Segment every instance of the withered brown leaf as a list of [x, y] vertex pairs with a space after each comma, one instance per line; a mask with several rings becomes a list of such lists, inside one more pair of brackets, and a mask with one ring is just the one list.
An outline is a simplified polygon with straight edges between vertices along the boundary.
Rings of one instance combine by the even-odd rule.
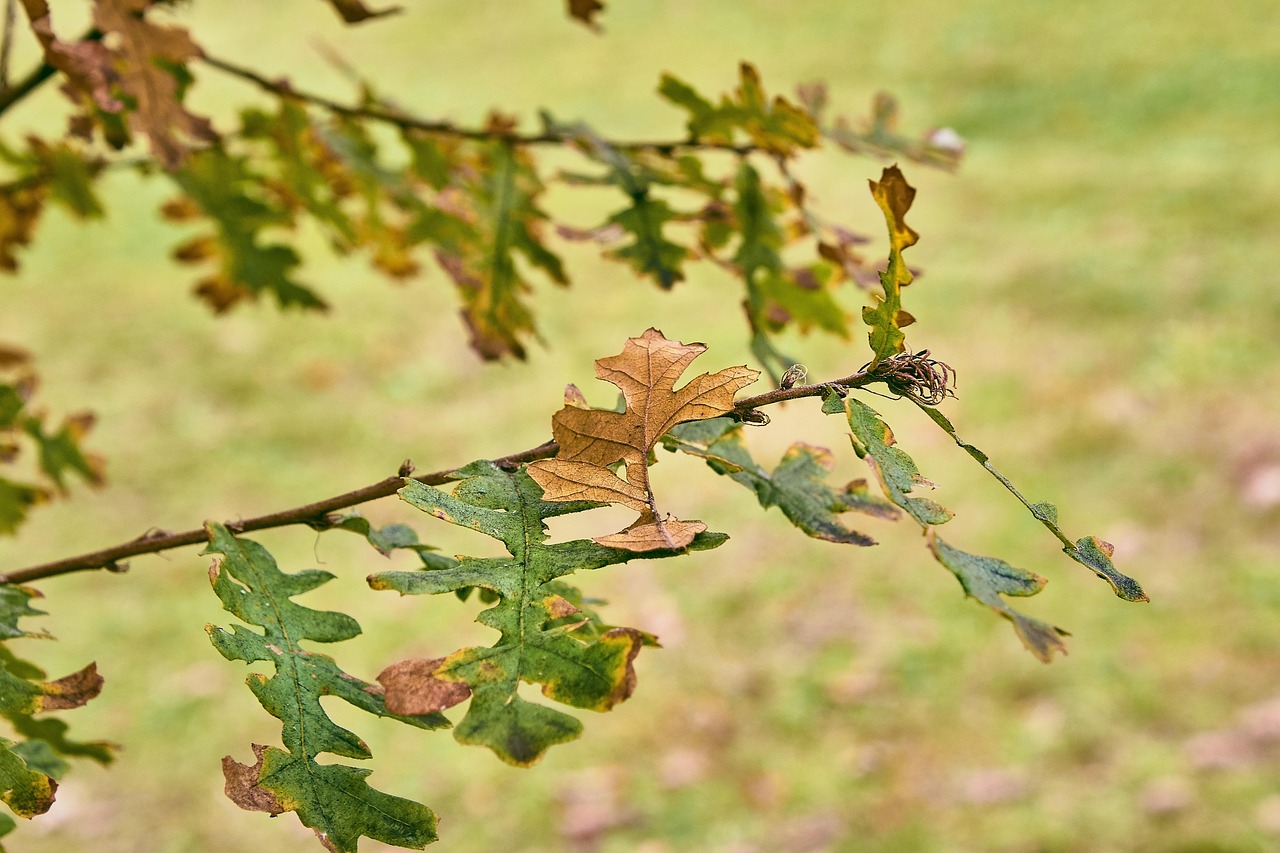
[[[598, 544], [637, 552], [684, 548], [707, 526], [697, 521], [685, 521], [658, 514], [648, 475], [648, 455], [662, 436], [678, 423], [717, 417], [733, 412], [734, 394], [757, 379], [760, 372], [743, 366], [730, 367], [713, 374], [702, 374], [677, 390], [674, 385], [690, 363], [708, 348], [702, 343], [685, 344], [665, 338], [661, 332], [650, 327], [641, 337], [629, 339], [620, 354], [596, 360], [596, 376], [621, 388], [627, 406], [623, 412], [585, 408], [576, 387], [566, 395], [566, 404], [553, 418], [553, 434], [561, 447], [555, 459], [533, 462], [528, 468], [529, 475], [541, 486], [548, 501], [587, 500], [621, 504], [640, 513], [640, 517], [623, 532], [595, 539]], [[623, 462], [627, 479], [620, 478], [608, 467]]]
[[166, 66], [180, 65], [201, 55], [200, 48], [183, 28], [158, 25], [142, 16], [152, 4], [152, 0], [97, 0], [94, 15], [95, 23], [104, 32], [118, 34], [119, 40], [114, 56], [119, 88], [137, 103], [129, 117], [132, 128], [146, 134], [153, 153], [166, 169], [175, 170], [186, 160], [186, 148], [179, 138], [179, 134], [201, 141], [214, 141], [218, 138], [208, 119], [190, 113], [180, 101], [179, 80]]

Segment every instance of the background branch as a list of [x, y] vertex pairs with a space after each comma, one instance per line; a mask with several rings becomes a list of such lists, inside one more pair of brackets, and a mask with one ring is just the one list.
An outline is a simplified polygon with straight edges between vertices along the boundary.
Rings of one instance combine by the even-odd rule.
[[[206, 54], [200, 57], [205, 64], [250, 83], [277, 96], [297, 99], [317, 106], [338, 115], [379, 121], [407, 129], [413, 129], [461, 138], [480, 140], [502, 139], [516, 145], [556, 145], [571, 142], [574, 138], [558, 133], [524, 134], [492, 130], [460, 127], [446, 121], [418, 118], [401, 111], [373, 105], [356, 105], [344, 104], [321, 95], [298, 90], [285, 80], [272, 80], [255, 71], [224, 59]], [[644, 150], [667, 151], [681, 149], [722, 150], [742, 155], [763, 149], [751, 144], [738, 144], [685, 139], [681, 140], [640, 140], [624, 141], [606, 140], [610, 147], [622, 150]]]
[[[152, 532], [124, 543], [94, 551], [0, 574], [0, 583], [22, 583], [80, 571], [102, 569], [117, 572], [124, 572], [128, 567], [119, 561], [135, 556], [159, 552], [207, 541], [207, 534], [202, 527], [178, 533]], [[226, 523], [227, 527], [237, 533], [302, 524], [321, 530], [331, 526], [328, 514], [395, 494], [404, 484], [404, 476], [393, 476], [367, 486], [319, 501], [252, 518]], [[831, 387], [854, 388], [885, 380], [862, 371], [834, 381], [773, 390], [735, 402], [734, 412], [739, 414], [794, 399], [824, 395]], [[529, 461], [552, 457], [560, 449], [556, 442], [550, 441], [536, 447], [491, 460], [500, 467], [512, 468]], [[449, 482], [454, 467], [414, 477], [426, 485], [441, 485]]]

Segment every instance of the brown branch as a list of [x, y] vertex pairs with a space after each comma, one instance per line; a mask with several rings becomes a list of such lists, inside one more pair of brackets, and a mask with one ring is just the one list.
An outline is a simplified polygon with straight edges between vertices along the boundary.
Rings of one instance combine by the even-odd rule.
[[[375, 105], [354, 105], [341, 103], [325, 96], [296, 89], [286, 79], [272, 80], [253, 70], [220, 58], [205, 54], [200, 58], [205, 64], [250, 83], [277, 96], [292, 98], [312, 104], [338, 115], [372, 120], [394, 125], [401, 128], [418, 130], [461, 138], [479, 140], [501, 139], [515, 145], [558, 145], [574, 141], [574, 137], [552, 132], [529, 134], [461, 127], [446, 121], [422, 119], [398, 110]], [[664, 151], [697, 149], [726, 151], [741, 155], [763, 150], [756, 145], [683, 139], [679, 140], [639, 140], [625, 141], [605, 140], [610, 147], [621, 150], [636, 151], [641, 150]]]
[[[178, 533], [152, 532], [124, 543], [94, 551], [0, 574], [0, 584], [26, 582], [80, 571], [102, 569], [122, 573], [128, 567], [120, 561], [132, 557], [205, 542], [208, 535], [202, 527]], [[227, 523], [227, 527], [237, 533], [302, 524], [322, 529], [332, 525], [328, 514], [395, 494], [404, 484], [403, 476], [394, 476], [361, 488], [312, 503], [252, 518]], [[821, 396], [834, 386], [844, 389], [861, 387], [884, 379], [864, 372], [859, 372], [835, 381], [774, 390], [736, 401], [734, 413], [742, 414], [762, 407], [800, 398]], [[550, 441], [536, 447], [492, 460], [499, 467], [516, 467], [526, 462], [554, 456], [559, 448], [555, 441]], [[427, 485], [440, 485], [450, 482], [453, 469], [445, 469], [413, 478]]]

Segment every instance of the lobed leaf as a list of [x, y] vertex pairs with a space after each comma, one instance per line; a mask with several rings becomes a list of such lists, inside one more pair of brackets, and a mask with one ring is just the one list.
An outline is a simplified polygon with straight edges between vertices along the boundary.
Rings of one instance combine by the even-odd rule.
[[[658, 330], [650, 328], [641, 337], [628, 339], [621, 354], [596, 360], [596, 376], [620, 388], [626, 406], [622, 412], [587, 408], [573, 399], [553, 416], [553, 433], [560, 446], [556, 458], [534, 462], [528, 468], [530, 476], [543, 488], [549, 501], [587, 500], [621, 504], [640, 513], [639, 518], [625, 530], [595, 542], [637, 551], [682, 549], [707, 527], [700, 522], [684, 522], [658, 513], [647, 474], [650, 453], [665, 433], [680, 422], [718, 417], [732, 411], [736, 392], [757, 379], [759, 372], [743, 366], [700, 375], [677, 390], [674, 385], [691, 362], [707, 349], [703, 343], [685, 344], [667, 339]], [[609, 469], [620, 461], [625, 466], [626, 481]]]
[[[74, 673], [55, 680], [48, 680], [40, 668], [14, 654], [8, 645], [10, 641], [23, 638], [49, 639], [50, 635], [42, 631], [29, 631], [19, 625], [20, 620], [44, 613], [30, 604], [40, 593], [30, 588], [6, 584], [0, 586], [0, 714], [22, 740], [16, 741], [0, 736], [0, 797], [18, 817], [27, 818], [46, 812], [52, 805], [58, 780], [68, 768], [67, 757], [84, 757], [106, 764], [112, 760], [114, 745], [104, 742], [77, 743], [67, 737], [68, 724], [57, 718], [36, 719], [32, 715], [81, 707], [101, 692], [103, 680], [93, 663]], [[13, 827], [7, 816], [0, 816], [0, 829]]]
[[[180, 261], [197, 262], [210, 258], [218, 260], [218, 272], [199, 281], [196, 294], [216, 312], [222, 312], [243, 301], [256, 299], [264, 294], [272, 294], [282, 308], [324, 309], [326, 305], [317, 295], [291, 277], [301, 260], [293, 248], [281, 243], [263, 244], [262, 232], [270, 227], [292, 225], [292, 217], [287, 209], [272, 205], [254, 192], [262, 178], [252, 171], [246, 158], [234, 156], [221, 148], [212, 148], [192, 155], [172, 177], [185, 193], [185, 201], [214, 222], [215, 232], [179, 247], [174, 254]], [[171, 202], [166, 208], [175, 209], [182, 206]]]
[[437, 247], [436, 258], [455, 283], [463, 300], [463, 318], [471, 332], [471, 347], [486, 360], [509, 355], [524, 358], [523, 339], [535, 332], [532, 312], [524, 300], [533, 287], [515, 262], [517, 253], [557, 285], [568, 282], [561, 260], [541, 242], [541, 229], [547, 218], [537, 205], [544, 188], [528, 155], [500, 139], [477, 146], [471, 179], [458, 186], [458, 200], [474, 230], [472, 239]]
[[811, 115], [802, 108], [779, 96], [770, 100], [765, 94], [759, 73], [750, 63], [740, 64], [740, 82], [736, 91], [723, 97], [717, 106], [687, 84], [670, 75], [663, 75], [658, 91], [661, 96], [690, 113], [688, 125], [690, 139], [697, 141], [725, 144], [733, 143], [735, 133], [741, 133], [754, 145], [773, 154], [789, 156], [798, 150], [817, 147], [821, 134]]
[[201, 55], [201, 51], [184, 28], [157, 24], [147, 19], [144, 12], [153, 4], [150, 0], [97, 0], [94, 6], [94, 22], [102, 32], [115, 34], [111, 69], [116, 76], [113, 82], [129, 106], [129, 120], [132, 130], [146, 134], [151, 151], [165, 168], [172, 171], [180, 167], [187, 157], [187, 147], [180, 137], [207, 143], [219, 139], [209, 120], [191, 113], [182, 103], [184, 63]]
[[798, 528], [811, 537], [833, 542], [866, 546], [876, 544], [873, 539], [844, 525], [838, 516], [846, 512], [857, 511], [891, 520], [898, 518], [900, 514], [893, 504], [870, 495], [864, 480], [853, 481], [837, 492], [824, 482], [834, 465], [830, 451], [801, 443], [793, 444], [771, 474], [752, 459], [743, 439], [741, 423], [727, 417], [676, 425], [662, 440], [664, 448], [704, 458], [713, 470], [752, 490], [763, 508], [776, 507]]
[[1150, 600], [1136, 580], [1118, 571], [1111, 560], [1113, 549], [1110, 544], [1093, 536], [1083, 537], [1074, 542], [1059, 528], [1057, 508], [1049, 501], [1032, 503], [1000, 472], [991, 464], [987, 454], [959, 437], [951, 421], [938, 409], [927, 406], [920, 406], [928, 416], [989, 473], [1020, 501], [1033, 515], [1064, 544], [1063, 552], [1109, 583], [1117, 597], [1133, 602], [1145, 602]]
[[425, 729], [445, 728], [449, 722], [440, 714], [400, 715], [387, 710], [381, 688], [343, 672], [331, 658], [302, 648], [301, 642], [339, 642], [360, 634], [360, 626], [347, 614], [313, 610], [290, 600], [333, 579], [333, 574], [315, 569], [286, 575], [262, 545], [234, 536], [225, 526], [212, 522], [205, 525], [211, 542], [206, 550], [224, 557], [210, 569], [210, 581], [224, 608], [241, 620], [264, 629], [260, 633], [238, 625], [230, 632], [211, 625], [206, 629], [216, 650], [229, 660], [270, 662], [276, 671], [270, 676], [254, 672], [246, 682], [266, 711], [281, 721], [283, 750], [254, 745], [257, 763], [245, 766], [228, 757], [223, 760], [228, 796], [241, 807], [276, 814], [294, 810], [303, 824], [313, 829], [329, 850], [353, 851], [360, 836], [418, 849], [435, 839], [435, 816], [426, 806], [379, 792], [366, 783], [367, 770], [315, 761], [323, 752], [358, 760], [370, 757], [368, 746], [355, 734], [331, 721], [320, 702], [322, 696], [335, 696], [363, 711]]
[[[609, 627], [580, 609], [581, 594], [559, 579], [577, 571], [624, 563], [639, 556], [634, 550], [609, 547], [584, 539], [548, 545], [545, 520], [597, 507], [599, 503], [551, 501], [526, 471], [506, 472], [487, 461], [477, 461], [452, 475], [461, 481], [452, 495], [410, 479], [399, 493], [406, 502], [445, 521], [475, 530], [502, 542], [510, 557], [496, 558], [463, 557], [452, 569], [415, 572], [383, 572], [369, 577], [371, 587], [407, 594], [438, 594], [476, 587], [492, 592], [498, 602], [477, 619], [501, 634], [493, 647], [464, 648], [440, 660], [396, 664], [388, 672], [388, 702], [417, 702], [425, 695], [442, 702], [443, 684], [464, 684], [472, 692], [469, 709], [454, 731], [457, 741], [489, 747], [502, 761], [524, 767], [537, 762], [551, 746], [578, 738], [582, 725], [575, 717], [518, 696], [519, 681], [541, 685], [544, 696], [576, 708], [605, 712], [630, 696], [635, 686], [634, 659], [642, 646], [653, 642], [652, 637], [634, 629]], [[688, 551], [718, 547], [728, 537], [700, 531], [686, 546]], [[670, 557], [682, 551], [668, 550], [646, 552], [645, 557]], [[458, 701], [456, 692], [447, 701]]]
[[25, 446], [34, 448], [36, 455], [35, 465], [43, 482], [36, 483], [20, 482], [0, 475], [0, 534], [13, 533], [23, 521], [31, 508], [50, 499], [55, 494], [66, 495], [68, 474], [73, 473], [95, 486], [103, 482], [103, 459], [83, 448], [84, 438], [93, 425], [93, 415], [83, 413], [67, 417], [56, 432], [48, 431], [45, 413], [29, 403], [37, 387], [36, 375], [29, 369], [29, 358], [23, 350], [0, 346], [0, 470], [21, 460]]
[[880, 182], [870, 181], [872, 195], [884, 213], [889, 232], [890, 246], [888, 266], [879, 276], [883, 291], [883, 297], [877, 296], [874, 305], [863, 308], [863, 320], [870, 328], [869, 341], [873, 356], [871, 368], [883, 360], [904, 351], [904, 337], [900, 327], [905, 326], [901, 300], [901, 289], [912, 282], [913, 277], [902, 256], [903, 251], [918, 242], [918, 234], [907, 225], [904, 218], [915, 196], [915, 189], [908, 184], [896, 165], [884, 169]]
[[823, 411], [829, 414], [845, 414], [852, 432], [851, 438], [855, 451], [869, 463], [887, 497], [914, 518], [925, 531], [926, 541], [935, 558], [956, 576], [967, 595], [1009, 620], [1027, 649], [1044, 663], [1050, 662], [1054, 652], [1067, 653], [1061, 637], [1069, 635], [1066, 631], [1026, 616], [1011, 608], [1000, 596], [1027, 596], [1037, 594], [1047, 581], [1039, 575], [1014, 567], [997, 558], [974, 555], [952, 547], [937, 535], [936, 527], [951, 519], [953, 513], [933, 501], [910, 495], [916, 485], [932, 485], [921, 476], [913, 460], [896, 445], [892, 432], [873, 409], [850, 396], [843, 399], [833, 393], [824, 398]]

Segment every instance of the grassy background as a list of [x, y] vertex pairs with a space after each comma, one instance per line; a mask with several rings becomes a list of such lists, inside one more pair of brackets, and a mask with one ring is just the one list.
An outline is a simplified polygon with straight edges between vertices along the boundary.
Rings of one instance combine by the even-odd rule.
[[[589, 593], [611, 599], [610, 617], [660, 633], [666, 648], [641, 655], [637, 695], [531, 771], [509, 769], [478, 748], [332, 709], [371, 743], [375, 786], [431, 804], [442, 816], [442, 850], [853, 851], [1269, 850], [1280, 847], [1280, 588], [1280, 407], [1277, 364], [1280, 170], [1275, 169], [1280, 29], [1273, 2], [1079, 2], [1063, 6], [990, 2], [612, 3], [599, 38], [564, 20], [557, 2], [511, 6], [430, 0], [399, 17], [344, 31], [317, 2], [269, 12], [255, 3], [196, 4], [183, 13], [208, 50], [337, 94], [347, 85], [313, 47], [327, 41], [409, 109], [475, 123], [495, 105], [531, 120], [540, 105], [618, 136], [679, 134], [681, 116], [652, 97], [664, 69], [714, 93], [731, 87], [740, 58], [754, 61], [773, 90], [824, 77], [838, 107], [858, 115], [878, 88], [900, 97], [908, 127], [954, 126], [971, 144], [958, 176], [905, 169], [920, 191], [910, 222], [924, 237], [911, 256], [928, 274], [906, 294], [919, 323], [909, 336], [959, 369], [961, 399], [948, 405], [953, 421], [1032, 497], [1056, 500], [1066, 530], [1115, 542], [1117, 562], [1149, 589], [1151, 606], [1127, 606], [1059, 553], [1046, 533], [911, 407], [872, 399], [956, 514], [948, 539], [1046, 574], [1052, 584], [1024, 609], [1073, 630], [1070, 656], [1045, 668], [1024, 652], [1004, 622], [966, 601], [907, 525], [864, 524], [884, 545], [859, 551], [800, 538], [774, 513], [761, 517], [741, 490], [666, 458], [654, 474], [680, 495], [679, 511], [734, 535], [725, 547], [695, 559], [639, 564], [580, 579]], [[92, 445], [110, 455], [110, 486], [38, 512], [17, 538], [0, 542], [0, 566], [31, 564], [163, 528], [271, 511], [375, 481], [410, 456], [426, 471], [538, 444], [566, 380], [603, 402], [613, 393], [591, 380], [591, 362], [648, 326], [713, 345], [702, 370], [746, 361], [737, 284], [706, 269], [665, 297], [617, 267], [569, 250], [574, 288], [538, 294], [546, 346], [521, 365], [482, 366], [466, 352], [451, 289], [436, 271], [399, 289], [315, 246], [305, 272], [335, 307], [330, 316], [282, 316], [267, 306], [214, 320], [186, 294], [193, 276], [166, 259], [181, 235], [155, 214], [164, 187], [117, 175], [105, 189], [110, 218], [89, 228], [50, 214], [18, 276], [0, 283], [0, 335], [35, 351], [53, 410], [92, 406], [101, 417]], [[75, 732], [124, 745], [114, 768], [75, 767], [51, 813], [20, 829], [14, 850], [189, 851], [312, 850], [315, 844], [294, 819], [245, 815], [222, 797], [218, 761], [280, 734], [202, 633], [205, 622], [225, 623], [194, 549], [135, 561], [130, 574], [69, 576], [42, 584], [58, 643], [22, 648], [58, 675], [95, 658], [108, 679], [104, 697], [72, 715]], [[333, 651], [348, 670], [369, 678], [391, 660], [493, 641], [470, 605], [368, 593], [363, 576], [388, 565], [355, 539], [288, 529], [258, 536], [292, 570], [321, 564], [341, 577], [304, 602], [352, 611], [367, 633]], [[876, 234], [878, 215], [864, 188], [879, 164], [828, 152], [802, 167], [820, 205], [834, 217]], [[750, 436], [766, 461], [796, 438], [843, 449], [839, 423], [796, 405]], [[860, 343], [790, 340], [816, 376], [841, 376], [866, 360]], [[386, 502], [366, 508], [376, 521], [409, 520], [449, 553], [490, 547]], [[50, 122], [59, 101], [47, 90], [5, 119], [5, 139]], [[197, 103], [217, 115], [255, 94], [202, 72]], [[567, 220], [586, 215], [558, 190], [548, 205]], [[836, 477], [861, 475], [848, 452]]]

